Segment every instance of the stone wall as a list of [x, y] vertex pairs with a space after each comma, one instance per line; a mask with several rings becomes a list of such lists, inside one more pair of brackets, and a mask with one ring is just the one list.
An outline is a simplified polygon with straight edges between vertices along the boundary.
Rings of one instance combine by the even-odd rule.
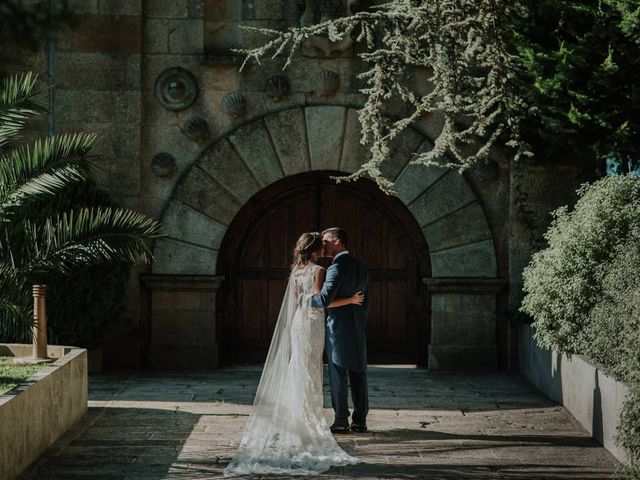
[[[552, 211], [564, 205], [574, 205], [576, 198], [576, 191], [582, 183], [590, 180], [593, 173], [583, 165], [572, 163], [551, 163], [542, 158], [511, 163], [509, 174], [508, 224], [508, 233], [504, 236], [508, 241], [508, 270], [503, 276], [509, 280], [508, 296], [505, 300], [504, 309], [510, 312], [518, 312], [523, 296], [522, 285], [522, 272], [530, 261], [532, 255], [546, 245], [543, 235], [552, 221]], [[510, 358], [514, 359], [513, 366], [517, 363], [519, 344], [518, 330], [512, 326], [504, 325], [504, 344]], [[503, 323], [507, 323], [514, 314], [504, 315]]]
[[[141, 0], [76, 0], [70, 2], [78, 18], [76, 26], [60, 30], [50, 51], [55, 56], [49, 81], [54, 87], [54, 132], [59, 133], [84, 131], [98, 134], [99, 141], [93, 151], [98, 185], [106, 190], [117, 205], [138, 210], [142, 209], [141, 186], [141, 161], [140, 150], [142, 129], [141, 124], [143, 105], [142, 90], [143, 4]], [[140, 341], [135, 334], [140, 328], [140, 291], [138, 277], [140, 270], [134, 267], [129, 281], [129, 315], [132, 321], [114, 341], [105, 345], [105, 366], [138, 366], [140, 362]]]
[[[67, 347], [50, 346], [48, 352], [49, 357], [58, 359], [30, 378], [5, 394], [0, 396], [0, 480], [10, 480], [15, 478], [21, 473], [86, 413], [88, 401], [87, 361], [86, 350]], [[0, 345], [0, 355], [17, 356], [29, 356], [33, 348], [29, 345], [10, 345]]]
[[519, 330], [520, 340], [520, 371], [530, 383], [553, 400], [564, 406], [571, 414], [589, 433], [619, 460], [623, 462], [627, 460], [627, 453], [615, 444], [615, 436], [623, 404], [628, 395], [628, 387], [609, 376], [587, 358], [580, 355], [568, 355], [540, 348], [533, 339], [532, 330], [529, 325], [522, 325]]
[[[365, 158], [366, 152], [360, 152], [356, 125], [352, 124], [356, 110], [337, 105], [294, 108], [280, 111], [246, 123], [211, 145], [181, 175], [162, 216], [168, 236], [156, 242], [152, 273], [162, 275], [219, 275], [216, 264], [220, 244], [229, 225], [244, 203], [261, 190], [291, 174], [309, 171], [337, 170], [351, 172]], [[431, 142], [417, 130], [408, 130], [398, 140], [393, 156], [385, 167], [385, 173], [394, 180], [397, 194], [422, 229], [430, 249], [433, 278], [452, 278], [465, 279], [456, 284], [456, 293], [436, 290], [432, 295], [430, 369], [496, 368], [498, 364], [496, 329], [498, 288], [478, 289], [484, 280], [497, 278], [496, 250], [482, 204], [464, 177], [455, 172], [409, 164], [412, 152], [432, 148]], [[177, 325], [187, 321], [185, 315], [173, 315], [169, 321], [155, 313], [157, 300], [152, 300], [151, 332], [173, 332]], [[195, 350], [190, 347], [189, 335], [184, 334], [185, 352], [195, 356]], [[477, 183], [485, 189], [497, 181], [495, 177]], [[204, 352], [212, 352], [216, 346], [212, 343]]]
[[102, 138], [93, 152], [96, 156], [98, 184], [108, 190], [117, 203], [130, 208], [140, 209], [140, 146], [142, 101], [141, 93], [142, 2], [138, 0], [125, 1], [111, 0], [89, 0], [75, 3], [75, 10], [79, 16], [77, 27], [59, 32], [55, 46], [55, 111], [56, 133], [83, 131], [96, 133]]
[[223, 278], [219, 277], [152, 275], [144, 276], [142, 281], [150, 297], [150, 312], [152, 323], [148, 349], [148, 366], [152, 368], [186, 368], [205, 369], [218, 367], [218, 345], [216, 335], [215, 294]]
[[[181, 276], [215, 279], [220, 274], [215, 263], [226, 229], [237, 212], [254, 194], [274, 182], [299, 173], [327, 169], [353, 172], [369, 155], [360, 143], [357, 110], [365, 101], [357, 75], [364, 66], [355, 56], [362, 46], [346, 43], [330, 56], [323, 55], [321, 38], [309, 43], [283, 72], [283, 58], [239, 69], [241, 58], [228, 51], [228, 46], [257, 41], [254, 34], [237, 33], [239, 23], [278, 29], [301, 20], [294, 0], [271, 2], [216, 0], [74, 0], [79, 27], [59, 33], [52, 51], [56, 131], [92, 131], [103, 137], [98, 147], [99, 182], [120, 203], [164, 220], [168, 236], [155, 244], [153, 267], [135, 270], [130, 288], [132, 322], [128, 338], [119, 338], [105, 348], [106, 365], [135, 366], [164, 356], [184, 338], [184, 346], [203, 353], [202, 362], [209, 364], [208, 354], [215, 349], [215, 338], [208, 335], [208, 347], [193, 341], [204, 326], [190, 321], [196, 311], [214, 323], [213, 291], [194, 287], [189, 294]], [[398, 195], [421, 227], [430, 250], [433, 279], [459, 279], [458, 284], [427, 283], [431, 293], [431, 351], [433, 368], [460, 368], [461, 361], [490, 368], [514, 369], [517, 362], [517, 334], [504, 312], [518, 308], [521, 295], [521, 272], [533, 252], [541, 246], [541, 234], [550, 220], [547, 212], [572, 200], [575, 187], [586, 178], [580, 167], [523, 162], [512, 164], [505, 152], [496, 151], [490, 163], [462, 174], [407, 164], [413, 153], [430, 147], [442, 124], [438, 113], [426, 115], [395, 142], [391, 159], [381, 168], [395, 182]], [[161, 291], [139, 286], [139, 276], [150, 271], [161, 276]], [[47, 47], [22, 62], [47, 73]], [[426, 71], [411, 73], [418, 90], [424, 87]], [[403, 113], [403, 105], [394, 105], [387, 113], [391, 118]], [[172, 307], [165, 296], [177, 299]]]
[[424, 280], [431, 294], [431, 342], [429, 346], [429, 368], [433, 370], [445, 369], [447, 370], [494, 369], [498, 367], [499, 356], [497, 338], [497, 296], [505, 286], [505, 280], [490, 278], [428, 278]]

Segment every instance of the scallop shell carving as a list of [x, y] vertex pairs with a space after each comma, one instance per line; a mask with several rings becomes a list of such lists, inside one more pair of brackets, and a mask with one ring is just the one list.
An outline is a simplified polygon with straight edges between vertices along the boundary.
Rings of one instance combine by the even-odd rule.
[[274, 76], [266, 81], [265, 88], [266, 93], [275, 101], [279, 101], [285, 98], [289, 94], [290, 90], [290, 86], [288, 81], [286, 77], [282, 76]]
[[209, 136], [208, 124], [203, 118], [194, 117], [186, 122], [184, 126], [183, 131], [184, 135], [189, 139], [196, 142], [201, 142], [207, 139]]
[[338, 76], [335, 72], [328, 70], [323, 70], [316, 76], [316, 84], [317, 92], [323, 95], [330, 95], [335, 93], [338, 89], [340, 85], [340, 81]]
[[160, 152], [153, 157], [151, 163], [151, 169], [153, 173], [157, 176], [162, 177], [170, 177], [177, 171], [175, 158], [170, 154], [166, 152]]
[[231, 118], [237, 118], [241, 116], [246, 110], [246, 101], [245, 97], [241, 94], [237, 92], [229, 92], [222, 98], [221, 103], [223, 111]]

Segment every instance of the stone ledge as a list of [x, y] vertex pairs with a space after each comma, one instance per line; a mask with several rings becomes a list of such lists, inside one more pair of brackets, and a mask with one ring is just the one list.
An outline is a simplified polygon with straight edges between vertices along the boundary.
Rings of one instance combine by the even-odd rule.
[[519, 329], [519, 369], [521, 374], [537, 389], [554, 401], [564, 406], [567, 410], [587, 431], [597, 441], [615, 457], [622, 462], [628, 460], [626, 451], [614, 443], [617, 427], [624, 402], [628, 396], [628, 387], [605, 373], [589, 359], [581, 355], [568, 355], [539, 347], [533, 337], [532, 328], [524, 323]]
[[166, 290], [173, 291], [186, 290], [190, 291], [199, 290], [209, 290], [214, 291], [218, 290], [225, 277], [221, 276], [189, 275], [142, 275], [140, 278], [141, 283], [150, 290]]
[[[0, 479], [13, 479], [21, 473], [85, 414], [88, 406], [87, 354], [85, 349], [67, 347], [53, 346], [48, 348], [48, 355], [53, 358], [60, 357], [39, 372], [0, 397]], [[31, 351], [31, 345], [11, 344], [2, 344], [0, 348], [0, 354], [14, 356], [21, 356]]]
[[[32, 355], [33, 347], [31, 344], [0, 344], [0, 356], [5, 356], [22, 357]], [[58, 359], [63, 357], [77, 348], [68, 346], [48, 345], [47, 354], [50, 358], [54, 358]]]
[[486, 295], [496, 294], [503, 290], [507, 284], [506, 279], [494, 278], [474, 278], [470, 277], [464, 278], [440, 278], [424, 277], [423, 282], [431, 293], [449, 293], [462, 294], [466, 293], [481, 294], [488, 294]]

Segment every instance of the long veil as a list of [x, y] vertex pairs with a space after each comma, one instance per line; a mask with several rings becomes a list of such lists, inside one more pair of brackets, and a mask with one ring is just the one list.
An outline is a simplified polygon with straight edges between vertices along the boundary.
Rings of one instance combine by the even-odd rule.
[[[332, 466], [358, 463], [357, 459], [349, 456], [337, 445], [322, 415], [322, 360], [321, 353], [317, 360], [319, 371], [319, 385], [314, 384], [309, 369], [305, 346], [298, 343], [294, 346], [292, 341], [303, 342], [309, 333], [297, 330], [311, 324], [309, 299], [294, 271], [289, 279], [253, 405], [238, 452], [224, 470], [225, 477], [259, 473], [291, 474], [316, 474], [327, 470]], [[311, 313], [316, 315], [324, 338], [324, 314], [322, 310]], [[310, 390], [320, 396], [316, 402], [305, 401]], [[312, 365], [311, 370], [317, 367]]]

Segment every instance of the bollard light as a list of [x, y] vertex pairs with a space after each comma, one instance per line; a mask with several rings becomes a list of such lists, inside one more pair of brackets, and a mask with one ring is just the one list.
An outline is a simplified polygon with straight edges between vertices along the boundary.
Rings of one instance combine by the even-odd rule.
[[33, 359], [47, 359], [47, 349], [48, 345], [47, 338], [46, 296], [46, 285], [33, 285], [34, 307], [33, 345]]

